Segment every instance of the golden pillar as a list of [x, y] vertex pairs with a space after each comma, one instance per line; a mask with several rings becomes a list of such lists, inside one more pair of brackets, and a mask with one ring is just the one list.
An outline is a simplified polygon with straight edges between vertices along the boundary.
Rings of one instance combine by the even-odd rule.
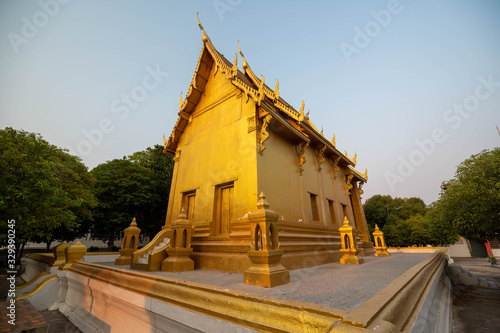
[[170, 248], [166, 249], [168, 256], [162, 263], [161, 267], [161, 271], [176, 272], [180, 272], [190, 270], [194, 270], [194, 261], [188, 257], [194, 251], [191, 247], [192, 233], [193, 228], [191, 223], [188, 219], [184, 207], [183, 207], [179, 216], [178, 219], [171, 224], [172, 234], [170, 241]]
[[59, 245], [53, 248], [53, 249], [55, 260], [52, 266], [53, 267], [61, 266], [61, 265], [65, 263], [66, 259], [65, 254], [65, 249], [70, 246], [66, 240]]
[[379, 229], [378, 225], [375, 226], [375, 230], [373, 233], [375, 243], [375, 247], [376, 251], [375, 256], [389, 256], [389, 253], [385, 250], [387, 250], [387, 247], [385, 241], [383, 232]]
[[72, 263], [76, 262], [81, 260], [87, 251], [87, 247], [86, 247], [79, 241], [76, 242], [76, 243], [72, 245], [65, 248], [65, 258], [66, 256], [65, 263], [58, 269], [67, 270], [72, 266]]
[[344, 217], [343, 226], [339, 230], [341, 238], [342, 247], [340, 251], [344, 254], [340, 261], [341, 264], [363, 264], [364, 262], [363, 258], [359, 258], [355, 255], [359, 254], [359, 251], [357, 247], [356, 235], [354, 230], [349, 224], [347, 217]]
[[124, 237], [121, 248], [119, 251], [120, 255], [115, 261], [115, 265], [130, 265], [132, 262], [133, 251], [134, 253], [138, 247], [139, 236], [141, 229], [137, 227], [136, 218], [134, 217], [129, 227], [124, 230]]
[[279, 215], [275, 212], [269, 209], [269, 204], [265, 199], [264, 193], [261, 193], [257, 205], [258, 209], [248, 215], [251, 229], [251, 250], [247, 253], [251, 261], [251, 265], [244, 273], [244, 284], [255, 285], [265, 287], [273, 287], [291, 282], [289, 272], [280, 262], [282, 254], [285, 252], [279, 248], [278, 228], [277, 223]]

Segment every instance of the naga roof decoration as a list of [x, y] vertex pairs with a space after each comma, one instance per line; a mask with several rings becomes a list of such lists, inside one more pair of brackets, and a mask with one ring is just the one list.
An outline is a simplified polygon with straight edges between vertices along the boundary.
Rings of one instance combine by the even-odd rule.
[[198, 27], [203, 31], [202, 39], [203, 45], [199, 59], [188, 90], [184, 99], [180, 96], [179, 117], [169, 138], [164, 147], [164, 153], [175, 155], [178, 141], [188, 123], [190, 117], [201, 98], [202, 93], [209, 78], [210, 71], [215, 64], [216, 73], [220, 72], [236, 87], [242, 91], [247, 98], [247, 103], [250, 97], [260, 106], [264, 99], [277, 109], [296, 122], [299, 128], [303, 129], [302, 134], [308, 137], [312, 136], [319, 141], [318, 145], [327, 146], [332, 155], [340, 156], [344, 164], [349, 166], [349, 169], [353, 170], [357, 180], [367, 182], [367, 178], [353, 168], [354, 164], [351, 159], [337, 150], [335, 139], [328, 141], [309, 119], [309, 111], [304, 115], [305, 104], [303, 100], [299, 111], [296, 110], [279, 95], [279, 80], [273, 90], [267, 86], [263, 74], [259, 79], [250, 67], [237, 42], [238, 50], [242, 58], [243, 73], [237, 68], [238, 55], [236, 51], [233, 64], [216, 50], [200, 21], [197, 14]]

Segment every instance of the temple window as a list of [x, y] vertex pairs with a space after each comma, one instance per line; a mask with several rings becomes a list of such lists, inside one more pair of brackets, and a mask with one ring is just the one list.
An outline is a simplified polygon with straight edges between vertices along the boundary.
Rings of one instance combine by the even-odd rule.
[[334, 205], [334, 201], [332, 200], [327, 199], [329, 209], [331, 220], [331, 224], [333, 225], [337, 225], [337, 221], [335, 213]]
[[314, 221], [318, 221], [320, 220], [319, 215], [318, 204], [317, 199], [317, 195], [310, 193], [311, 204], [312, 216], [312, 220]]
[[343, 204], [341, 204], [342, 208], [342, 211], [343, 217], [347, 217], [348, 216], [347, 213], [347, 205]]
[[195, 204], [196, 190], [192, 190], [192, 191], [183, 192], [182, 195], [182, 206], [183, 206], [185, 210], [187, 215], [187, 219], [193, 222], [194, 220]]

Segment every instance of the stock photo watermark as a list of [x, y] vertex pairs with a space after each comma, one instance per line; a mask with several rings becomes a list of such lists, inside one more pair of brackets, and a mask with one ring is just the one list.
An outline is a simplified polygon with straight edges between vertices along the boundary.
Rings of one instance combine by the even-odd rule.
[[[137, 109], [140, 104], [147, 98], [148, 94], [158, 88], [165, 78], [170, 74], [161, 70], [158, 64], [154, 69], [148, 66], [145, 69], [147, 73], [143, 78], [141, 84], [132, 87], [128, 93], [123, 93], [110, 104], [110, 111], [115, 114], [122, 121], [128, 118], [132, 110]], [[105, 117], [98, 122], [98, 126], [89, 130], [83, 128], [82, 133], [86, 139], [79, 141], [76, 146], [76, 150], [69, 149], [72, 153], [76, 152], [80, 156], [87, 156], [92, 153], [93, 149], [98, 146], [103, 142], [105, 134], [111, 134], [116, 128], [115, 123], [111, 118]]]
[[40, 0], [38, 3], [40, 9], [31, 15], [31, 19], [25, 16], [21, 18], [22, 25], [19, 33], [10, 32], [6, 35], [15, 53], [20, 53], [20, 45], [26, 45], [31, 40], [37, 36], [40, 30], [46, 26], [50, 21], [53, 18], [58, 14], [63, 5], [65, 5], [71, 1], [69, 0]]
[[8, 232], [7, 235], [7, 243], [8, 241], [7, 250], [7, 279], [8, 283], [7, 300], [7, 317], [9, 317], [8, 323], [11, 325], [15, 325], [16, 317], [16, 306], [15, 302], [16, 282], [16, 276], [17, 272], [16, 267], [15, 225], [16, 222], [13, 218], [7, 221]]
[[[406, 157], [401, 155], [398, 157], [399, 163], [396, 172], [387, 171], [383, 174], [392, 192], [398, 183], [402, 183], [415, 172], [416, 168], [424, 163], [426, 159], [435, 153], [438, 144], [445, 143], [448, 137], [444, 128], [437, 127], [432, 130], [430, 137], [414, 141], [416, 148], [409, 153]], [[446, 109], [442, 116], [444, 122], [451, 127], [452, 131], [460, 128], [464, 119], [468, 119], [472, 114], [479, 109], [481, 102], [487, 100], [496, 90], [500, 85], [500, 81], [494, 81], [491, 73], [487, 78], [480, 76], [478, 78], [479, 83], [475, 88], [473, 93], [465, 97], [461, 103], [454, 103], [452, 107]]]
[[399, 0], [390, 0], [387, 4], [386, 9], [382, 9], [378, 11], [371, 11], [370, 14], [373, 19], [366, 23], [363, 28], [356, 26], [354, 28], [355, 35], [354, 35], [352, 43], [348, 43], [343, 41], [338, 45], [347, 62], [351, 64], [353, 55], [360, 54], [362, 50], [369, 46], [373, 39], [379, 36], [383, 29], [389, 26], [395, 16], [400, 14], [403, 11], [404, 7]]
[[224, 14], [227, 12], [231, 12], [244, 1], [242, 0], [213, 0], [212, 4], [220, 20], [223, 21], [224, 19]]

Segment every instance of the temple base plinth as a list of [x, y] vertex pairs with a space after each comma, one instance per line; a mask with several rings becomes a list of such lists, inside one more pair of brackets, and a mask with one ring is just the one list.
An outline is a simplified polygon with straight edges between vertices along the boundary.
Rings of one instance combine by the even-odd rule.
[[192, 248], [170, 248], [166, 250], [168, 257], [162, 261], [161, 267], [161, 271], [170, 272], [181, 272], [185, 271], [194, 270], [194, 261], [191, 259], [189, 257], [193, 250]]
[[340, 261], [341, 264], [363, 264], [364, 260], [355, 255], [357, 251], [354, 249], [341, 249], [340, 251], [344, 254]]
[[269, 251], [249, 251], [248, 255], [252, 263], [250, 267], [244, 272], [244, 283], [247, 284], [270, 288], [288, 283], [290, 282], [290, 276], [289, 271], [279, 262], [284, 252], [283, 250], [271, 250]]

